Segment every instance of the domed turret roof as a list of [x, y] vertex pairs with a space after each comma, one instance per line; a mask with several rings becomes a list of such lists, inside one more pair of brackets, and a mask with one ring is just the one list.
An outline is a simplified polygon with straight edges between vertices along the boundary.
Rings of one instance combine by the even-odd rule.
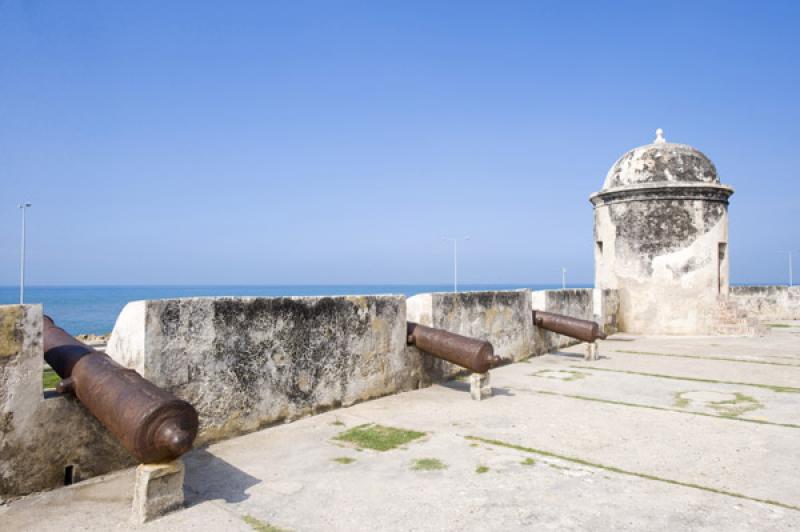
[[687, 184], [703, 185], [719, 185], [720, 181], [714, 164], [702, 152], [688, 145], [667, 142], [664, 138], [662, 129], [658, 129], [656, 138], [653, 143], [632, 149], [619, 158], [608, 172], [601, 192], [618, 189]]

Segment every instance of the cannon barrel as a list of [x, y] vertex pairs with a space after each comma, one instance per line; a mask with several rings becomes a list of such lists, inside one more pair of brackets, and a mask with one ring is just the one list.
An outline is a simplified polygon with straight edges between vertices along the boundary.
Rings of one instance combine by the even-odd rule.
[[133, 370], [122, 367], [106, 355], [82, 343], [54, 324], [51, 318], [45, 315], [43, 335], [45, 360], [62, 379], [57, 388], [58, 393], [74, 393], [77, 398], [120, 442], [131, 454], [143, 463], [155, 463], [174, 459], [191, 449], [198, 430], [198, 414], [191, 404], [156, 386]]
[[594, 342], [598, 339], [605, 339], [606, 335], [602, 331], [597, 323], [592, 321], [580, 319], [558, 314], [541, 311], [533, 311], [533, 321], [536, 326], [549, 331], [568, 336], [590, 343]]
[[501, 360], [494, 353], [492, 344], [484, 340], [479, 340], [443, 330], [425, 326], [412, 322], [407, 322], [407, 343], [416, 347], [429, 354], [465, 368], [475, 373], [485, 373]]

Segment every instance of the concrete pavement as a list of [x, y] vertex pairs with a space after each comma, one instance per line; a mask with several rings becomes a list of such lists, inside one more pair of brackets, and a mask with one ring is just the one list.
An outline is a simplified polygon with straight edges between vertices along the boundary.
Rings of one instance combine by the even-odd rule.
[[[125, 529], [162, 530], [514, 530], [531, 529], [584, 530], [800, 530], [800, 445], [800, 322], [784, 322], [791, 327], [773, 327], [765, 338], [720, 337], [638, 338], [620, 334], [601, 344], [600, 360], [584, 362], [582, 345], [492, 371], [493, 398], [480, 402], [470, 401], [467, 382], [456, 381], [355, 405], [195, 450], [185, 458], [187, 508], [145, 525], [129, 525], [133, 470], [22, 499], [0, 507], [0, 530]], [[425, 436], [383, 452], [334, 439], [345, 431], [368, 423], [422, 432]]]

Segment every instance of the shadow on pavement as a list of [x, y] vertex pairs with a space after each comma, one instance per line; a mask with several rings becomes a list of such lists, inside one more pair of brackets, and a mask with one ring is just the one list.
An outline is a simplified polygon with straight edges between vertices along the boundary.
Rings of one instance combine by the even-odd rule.
[[[460, 381], [454, 380], [438, 383], [441, 385], [450, 389], [464, 392], [469, 394], [470, 390], [470, 386], [469, 382]], [[501, 396], [513, 396], [516, 395], [506, 388], [492, 387], [492, 395]]]
[[229, 503], [240, 502], [248, 499], [247, 489], [263, 481], [248, 474], [204, 449], [196, 449], [184, 457], [185, 467], [184, 495], [186, 507], [189, 507], [209, 500], [222, 499]]

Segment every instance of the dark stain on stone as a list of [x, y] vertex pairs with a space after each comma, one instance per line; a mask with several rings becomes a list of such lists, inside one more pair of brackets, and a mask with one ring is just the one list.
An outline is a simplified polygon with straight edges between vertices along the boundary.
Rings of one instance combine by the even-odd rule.
[[175, 336], [178, 331], [180, 323], [180, 300], [171, 300], [166, 302], [161, 315], [161, 332], [166, 337]]
[[[0, 415], [0, 434], [5, 434], [11, 431], [13, 424], [14, 412], [7, 412]], [[0, 448], [2, 448], [3, 441], [0, 441]]]
[[[698, 233], [698, 229], [695, 224], [689, 206], [680, 204], [675, 201], [665, 203], [644, 202], [633, 204], [628, 204], [620, 216], [613, 220], [616, 226], [617, 242], [627, 247], [633, 252], [651, 259], [655, 256], [673, 252], [685, 248], [695, 240]], [[614, 217], [614, 209], [611, 216]]]
[[219, 299], [214, 302], [214, 321], [216, 330], [226, 333], [215, 338], [212, 349], [213, 355], [218, 361], [227, 360], [227, 372], [218, 376], [226, 382], [224, 386], [239, 390], [245, 408], [254, 406], [261, 396], [261, 389], [266, 387], [282, 391], [294, 405], [313, 405], [317, 385], [325, 379], [344, 384], [352, 378], [357, 361], [351, 354], [350, 338], [367, 336], [371, 323], [371, 311], [343, 298], [320, 298], [312, 302], [287, 298], [258, 298], [253, 300]]
[[[664, 147], [652, 146], [641, 149], [632, 150], [619, 159], [611, 171], [610, 188], [638, 184], [647, 184], [664, 182], [719, 183], [717, 171], [712, 162], [701, 152], [693, 148], [682, 145], [668, 145]], [[630, 165], [636, 165], [632, 170]]]
[[[632, 253], [642, 256], [646, 270], [652, 274], [652, 259], [657, 256], [672, 253], [687, 248], [700, 236], [713, 228], [725, 213], [725, 205], [718, 202], [703, 202], [701, 206], [702, 221], [698, 223], [695, 215], [696, 209], [694, 201], [676, 200], [668, 201], [649, 201], [631, 202], [611, 206], [610, 214], [616, 229], [616, 250], [618, 254]], [[686, 263], [687, 272], [701, 265]]]
[[691, 257], [684, 263], [679, 266], [666, 265], [672, 271], [673, 277], [676, 280], [691, 272], [703, 267], [708, 264], [709, 258], [701, 259], [697, 257]]

